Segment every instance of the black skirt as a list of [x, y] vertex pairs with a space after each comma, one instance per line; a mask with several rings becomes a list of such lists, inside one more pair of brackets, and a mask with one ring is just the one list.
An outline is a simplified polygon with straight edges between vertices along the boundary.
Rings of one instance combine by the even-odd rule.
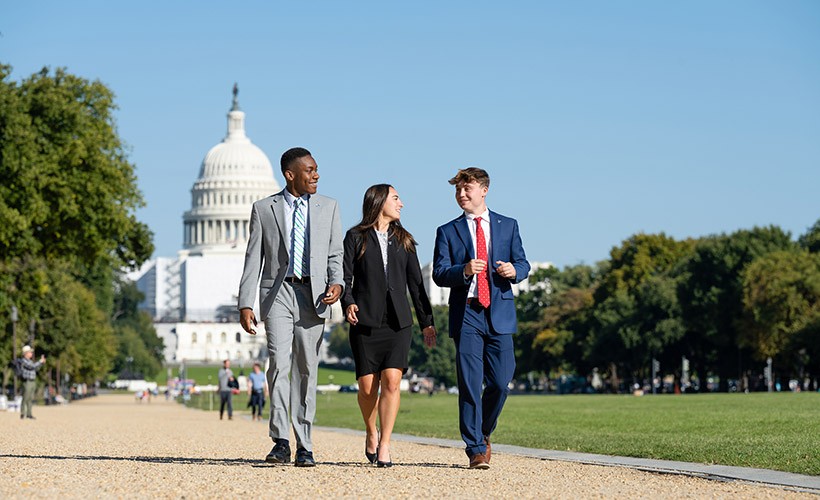
[[388, 298], [384, 317], [380, 326], [375, 328], [362, 325], [350, 325], [349, 339], [354, 359], [357, 379], [365, 375], [376, 373], [388, 368], [400, 369], [404, 374], [408, 367], [408, 360], [411, 340], [412, 326], [404, 328], [399, 328], [396, 314], [391, 300]]

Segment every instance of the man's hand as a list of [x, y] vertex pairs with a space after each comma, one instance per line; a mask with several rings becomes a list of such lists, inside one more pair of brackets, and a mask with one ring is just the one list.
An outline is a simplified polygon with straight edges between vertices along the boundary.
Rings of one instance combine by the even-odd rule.
[[499, 260], [500, 261], [496, 261], [496, 272], [504, 278], [511, 280], [515, 280], [517, 274], [515, 268], [512, 264], [508, 262], [504, 262]]
[[40, 361], [41, 363], [45, 363], [46, 359], [44, 355], [41, 355]]
[[244, 308], [240, 310], [240, 325], [244, 330], [254, 336], [258, 332], [252, 327], [257, 325], [257, 323], [253, 310], [250, 308]]
[[352, 304], [347, 307], [346, 314], [346, 318], [348, 322], [352, 325], [356, 325], [358, 323], [358, 319], [356, 314], [358, 311], [358, 307], [356, 304]]
[[334, 284], [329, 287], [322, 301], [325, 304], [330, 305], [334, 303], [339, 299], [342, 292], [342, 287], [338, 284]]
[[486, 261], [478, 259], [471, 259], [466, 265], [464, 270], [464, 274], [468, 277], [482, 272], [486, 269], [487, 263]]
[[434, 326], [429, 326], [423, 329], [424, 342], [427, 347], [431, 348], [435, 347], [436, 343], [436, 338], [437, 334]]

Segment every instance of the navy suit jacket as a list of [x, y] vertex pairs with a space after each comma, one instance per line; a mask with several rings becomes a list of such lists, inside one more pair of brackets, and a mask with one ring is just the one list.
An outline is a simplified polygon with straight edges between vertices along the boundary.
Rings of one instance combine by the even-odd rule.
[[[519, 283], [528, 277], [530, 267], [525, 254], [516, 220], [491, 211], [489, 215], [490, 223], [491, 260], [490, 287], [491, 298], [490, 309], [490, 319], [493, 329], [500, 334], [511, 334], [517, 331], [517, 320], [511, 285], [514, 281], [501, 277], [495, 270], [497, 261], [510, 262], [516, 269], [515, 283]], [[437, 230], [434, 253], [433, 272], [433, 280], [439, 287], [450, 287], [449, 306], [449, 332], [451, 337], [459, 336], [462, 326], [469, 287], [473, 277], [464, 278], [464, 270], [466, 265], [475, 255], [469, 228], [469, 219], [463, 215], [441, 226]]]

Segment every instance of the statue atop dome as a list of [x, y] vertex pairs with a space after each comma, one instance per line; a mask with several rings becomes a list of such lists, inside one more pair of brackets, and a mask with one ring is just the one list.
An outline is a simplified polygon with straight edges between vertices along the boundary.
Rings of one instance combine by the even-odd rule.
[[233, 98], [231, 111], [239, 111], [240, 109], [238, 102], [238, 84], [235, 82], [233, 86]]

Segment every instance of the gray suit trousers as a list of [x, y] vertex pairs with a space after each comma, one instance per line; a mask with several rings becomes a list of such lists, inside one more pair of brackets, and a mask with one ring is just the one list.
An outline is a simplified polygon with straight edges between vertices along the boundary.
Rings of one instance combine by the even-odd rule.
[[312, 452], [311, 430], [315, 415], [319, 349], [323, 338], [324, 320], [318, 316], [311, 295], [310, 285], [284, 283], [280, 288], [265, 323], [270, 364], [267, 373], [271, 404], [269, 434], [272, 439], [289, 439], [291, 423], [296, 439], [297, 446]]

